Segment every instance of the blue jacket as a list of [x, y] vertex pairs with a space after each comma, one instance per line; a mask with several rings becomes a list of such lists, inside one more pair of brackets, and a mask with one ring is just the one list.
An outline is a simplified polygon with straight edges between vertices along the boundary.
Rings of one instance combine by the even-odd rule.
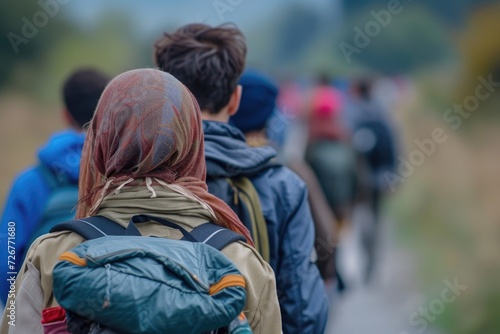
[[[278, 296], [281, 309], [284, 333], [322, 334], [325, 329], [328, 313], [328, 303], [323, 282], [316, 264], [311, 260], [313, 252], [315, 232], [307, 197], [307, 189], [303, 181], [294, 173], [286, 167], [280, 166], [267, 169], [256, 174], [250, 178], [258, 193], [268, 229], [270, 248], [270, 264], [276, 274]], [[221, 170], [225, 170], [228, 177], [253, 171], [276, 156], [276, 152], [270, 147], [251, 148], [246, 144], [244, 135], [236, 128], [225, 123], [204, 121], [205, 145], [206, 160], [219, 166]]]
[[[15, 180], [8, 195], [1, 220], [0, 231], [0, 284], [0, 297], [5, 304], [9, 290], [9, 284], [6, 280], [11, 276], [6, 273], [13, 272], [17, 273], [21, 266], [22, 255], [25, 251], [32, 234], [36, 231], [38, 223], [43, 213], [47, 201], [51, 192], [51, 188], [40, 171], [40, 166], [43, 165], [58, 175], [62, 175], [71, 181], [78, 182], [81, 153], [85, 137], [83, 133], [68, 130], [54, 134], [44, 146], [38, 150], [38, 165], [30, 168], [20, 173]], [[15, 247], [15, 258], [9, 258], [15, 264], [15, 268], [9, 267], [8, 257], [8, 245]], [[8, 243], [9, 226], [15, 225], [15, 238]]]

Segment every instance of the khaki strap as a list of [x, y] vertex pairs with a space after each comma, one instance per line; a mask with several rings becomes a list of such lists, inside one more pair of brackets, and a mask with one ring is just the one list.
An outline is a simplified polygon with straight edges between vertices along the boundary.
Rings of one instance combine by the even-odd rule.
[[269, 240], [267, 226], [265, 219], [263, 215], [259, 197], [257, 192], [253, 184], [248, 178], [240, 176], [232, 178], [228, 181], [231, 185], [239, 190], [239, 198], [241, 199], [248, 209], [251, 217], [251, 222], [254, 242], [257, 250], [264, 260], [269, 263], [270, 259], [270, 255]]

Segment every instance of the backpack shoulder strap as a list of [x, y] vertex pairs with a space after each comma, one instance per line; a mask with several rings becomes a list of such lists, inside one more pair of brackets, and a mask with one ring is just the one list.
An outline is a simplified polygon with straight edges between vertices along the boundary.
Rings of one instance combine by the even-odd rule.
[[230, 184], [238, 189], [238, 197], [245, 205], [246, 213], [250, 219], [251, 231], [256, 248], [265, 261], [269, 263], [270, 259], [270, 253], [269, 238], [266, 221], [262, 209], [258, 194], [253, 184], [249, 178], [242, 176], [230, 179]]
[[212, 223], [205, 223], [194, 228], [190, 233], [198, 242], [204, 243], [209, 245], [217, 249], [217, 250], [221, 250], [228, 245], [234, 242], [241, 241], [246, 242], [246, 238], [239, 234], [235, 232], [225, 228]]
[[[70, 221], [56, 225], [49, 232], [70, 231], [77, 233], [85, 239], [90, 240], [109, 235], [126, 235], [126, 229], [112, 220], [101, 216], [94, 216]], [[239, 234], [223, 227], [210, 223], [205, 223], [195, 228], [189, 233], [196, 241], [207, 244], [221, 251], [226, 246], [234, 242], [241, 241], [246, 242], [246, 238]], [[181, 240], [186, 240], [185, 237]]]
[[84, 239], [89, 240], [109, 235], [124, 235], [126, 230], [126, 229], [112, 220], [109, 219], [102, 216], [94, 216], [78, 219], [55, 225], [49, 232], [67, 231], [71, 231], [76, 233], [83, 237]]

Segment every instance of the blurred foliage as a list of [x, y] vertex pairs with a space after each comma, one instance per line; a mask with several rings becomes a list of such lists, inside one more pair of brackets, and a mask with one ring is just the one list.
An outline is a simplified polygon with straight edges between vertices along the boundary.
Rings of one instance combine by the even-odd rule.
[[304, 5], [294, 4], [285, 9], [276, 23], [275, 34], [275, 47], [270, 57], [271, 63], [278, 63], [282, 62], [289, 63], [297, 62], [301, 58], [309, 56], [311, 47], [321, 32], [320, 21], [317, 14]]
[[486, 76], [493, 74], [495, 81], [500, 82], [500, 39], [495, 37], [493, 33], [500, 31], [500, 3], [496, 5], [485, 7], [473, 13], [470, 17], [466, 28], [461, 35], [459, 42], [460, 52], [464, 66], [464, 77], [458, 95], [462, 97], [472, 93], [477, 84], [477, 77], [481, 75]]
[[[137, 50], [137, 46], [133, 34], [133, 29], [127, 17], [119, 14], [108, 16], [100, 25], [84, 31], [75, 31], [70, 34], [64, 34], [51, 50], [47, 51], [43, 68], [34, 79], [37, 85], [35, 92], [38, 97], [48, 102], [52, 102], [59, 93], [61, 84], [68, 75], [78, 67], [92, 67], [100, 70], [112, 77], [126, 70], [139, 67], [140, 63]], [[46, 78], [51, 78], [50, 82]]]
[[308, 60], [314, 53], [314, 46], [320, 37], [322, 29], [318, 14], [305, 5], [297, 3], [293, 3], [281, 11], [272, 20], [259, 25], [247, 33], [247, 37], [250, 53], [248, 62], [252, 65], [258, 64], [262, 68], [266, 68], [272, 72], [281, 72], [296, 71], [303, 68], [303, 60]]
[[[438, 296], [444, 279], [453, 280], [456, 276], [460, 283], [468, 287], [454, 302], [446, 305], [445, 312], [437, 317], [433, 325], [441, 328], [443, 333], [461, 334], [500, 333], [498, 313], [500, 306], [500, 235], [498, 198], [500, 194], [500, 178], [498, 178], [500, 142], [498, 121], [493, 122], [483, 117], [470, 117], [459, 130], [453, 130], [441, 120], [442, 110], [438, 103], [428, 101], [428, 92], [433, 91], [436, 96], [440, 95], [449, 96], [452, 86], [438, 86], [442, 76], [456, 76], [437, 71], [419, 78], [418, 87], [419, 96], [415, 104], [398, 111], [403, 121], [404, 135], [408, 148], [402, 155], [406, 157], [416, 147], [412, 142], [415, 138], [423, 139], [436, 127], [444, 128], [449, 139], [437, 149], [437, 153], [427, 157], [425, 163], [418, 167], [392, 199], [389, 206], [397, 225], [400, 241], [416, 250], [418, 257], [419, 277], [427, 298], [423, 305], [427, 305]], [[499, 102], [497, 95], [479, 106], [478, 115], [489, 115], [496, 110]], [[422, 112], [426, 107], [439, 109], [428, 113]]]
[[[412, 72], [425, 66], [445, 63], [458, 54], [452, 37], [455, 33], [447, 24], [450, 20], [463, 22], [471, 9], [490, 1], [448, 0], [438, 2], [423, 0], [416, 2], [401, 2], [405, 9], [401, 14], [394, 16], [389, 26], [382, 29], [381, 33], [373, 39], [371, 43], [358, 54], [351, 55], [354, 61], [348, 64], [339, 46], [341, 42], [353, 43], [355, 25], [363, 29], [367, 22], [374, 20], [369, 11], [385, 9], [388, 1], [368, 0], [344, 1], [346, 15], [341, 19], [338, 13], [320, 12], [302, 2], [291, 2], [269, 19], [261, 22], [246, 32], [250, 46], [249, 63], [276, 73], [293, 71], [297, 74], [311, 74], [324, 71], [334, 74], [347, 75], [364, 70], [391, 73]], [[140, 36], [135, 34], [133, 20], [115, 11], [100, 18], [101, 24], [85, 30], [66, 21], [63, 14], [51, 18], [46, 27], [42, 27], [37, 36], [21, 46], [19, 54], [14, 53], [8, 38], [1, 39], [0, 48], [1, 61], [0, 70], [0, 86], [6, 82], [37, 92], [40, 86], [30, 73], [40, 68], [47, 69], [46, 74], [53, 74], [55, 69], [57, 79], [78, 65], [93, 64], [112, 73], [136, 66], [152, 66], [151, 46], [158, 36]], [[1, 2], [0, 7], [0, 26], [5, 35], [10, 31], [20, 33], [23, 24], [21, 19], [24, 15], [29, 18], [42, 9], [32, 1], [23, 3]], [[166, 22], [165, 30], [173, 30], [172, 23]], [[42, 85], [46, 92], [54, 86]]]
[[[496, 0], [442, 0], [438, 1], [432, 0], [418, 0], [419, 4], [423, 5], [428, 9], [438, 15], [442, 21], [452, 25], [461, 25], [468, 16], [470, 12], [483, 5], [496, 2]], [[355, 15], [358, 12], [360, 8], [365, 8], [369, 6], [373, 7], [377, 6], [382, 7], [387, 7], [388, 1], [386, 0], [355, 0], [357, 1], [343, 0], [347, 16]], [[404, 5], [412, 5], [410, 0], [407, 1], [403, 0], [399, 1]]]
[[[388, 73], [410, 72], [433, 63], [442, 63], [457, 53], [452, 36], [457, 32], [452, 27], [468, 22], [472, 9], [483, 9], [481, 5], [496, 1], [490, 0], [401, 1], [405, 11], [393, 18], [393, 22], [374, 38], [368, 47], [353, 55], [354, 63], [347, 64], [338, 45], [343, 41], [352, 43], [355, 25], [362, 27], [371, 20], [370, 11], [388, 8], [386, 0], [343, 1], [346, 14], [340, 23], [338, 13], [322, 13], [301, 2], [291, 2], [280, 10], [271, 19], [261, 22], [247, 33], [250, 46], [249, 63], [273, 70], [285, 72], [291, 70], [309, 73], [320, 70], [325, 70], [332, 73], [349, 74], [361, 68]], [[26, 83], [24, 71], [38, 68], [47, 57], [52, 57], [55, 44], [62, 57], [66, 51], [63, 45], [68, 45], [71, 56], [67, 62], [78, 55], [69, 40], [73, 39], [78, 42], [72, 44], [86, 44], [81, 59], [95, 60], [92, 54], [99, 53], [105, 57], [111, 54], [119, 63], [129, 61], [134, 58], [130, 65], [140, 66], [151, 65], [151, 44], [157, 37], [149, 38], [133, 35], [133, 20], [124, 28], [115, 22], [120, 21], [127, 23], [126, 17], [115, 12], [101, 18], [102, 24], [84, 32], [60, 15], [50, 18], [47, 26], [40, 28], [36, 38], [30, 39], [28, 44], [20, 44], [20, 52], [16, 55], [8, 38], [0, 40], [0, 85], [12, 79], [12, 73], [20, 76], [20, 86], [32, 85], [31, 81]], [[9, 31], [21, 34], [22, 18], [26, 17], [31, 21], [34, 14], [42, 9], [36, 1], [22, 2], [1, 2], [0, 7], [0, 31], [6, 36]], [[101, 43], [89, 43], [88, 40], [100, 36], [107, 38], [111, 45], [106, 44], [100, 49]], [[126, 50], [119, 46], [113, 52], [114, 42], [137, 45], [133, 50]], [[111, 68], [124, 68], [118, 64], [111, 64]], [[471, 55], [475, 52], [466, 47]], [[497, 16], [491, 15], [494, 22]], [[470, 32], [474, 36], [479, 36], [474, 32]]]
[[291, 71], [305, 73], [324, 71], [334, 74], [348, 75], [357, 72], [361, 69], [390, 74], [412, 73], [423, 67], [444, 64], [456, 57], [457, 49], [452, 39], [453, 33], [445, 24], [440, 16], [436, 15], [430, 8], [416, 3], [406, 4], [402, 12], [392, 16], [389, 26], [380, 28], [380, 33], [370, 39], [368, 46], [351, 55], [353, 62], [347, 61], [340, 46], [342, 42], [355, 46], [354, 39], [356, 35], [354, 28], [358, 27], [364, 31], [367, 23], [375, 20], [370, 12], [386, 9], [388, 4], [384, 1], [382, 5], [356, 6], [356, 11], [346, 16], [340, 25], [333, 12], [330, 16], [314, 11], [302, 4], [292, 4], [271, 21], [259, 25], [248, 35], [250, 44], [258, 50], [252, 52], [251, 61], [263, 64], [274, 71], [286, 72]]
[[[403, 7], [401, 13], [392, 16], [387, 27], [380, 27], [380, 33], [373, 37], [368, 37], [370, 42], [366, 48], [360, 48], [359, 54], [352, 54], [353, 61], [358, 62], [369, 68], [388, 74], [411, 73], [421, 68], [443, 63], [452, 56], [454, 48], [451, 42], [450, 34], [435, 15], [424, 7], [416, 5], [412, 7]], [[376, 8], [370, 7], [346, 22], [343, 33], [342, 41], [356, 47], [354, 40], [357, 34], [353, 27], [359, 27], [364, 33], [367, 22], [376, 22], [370, 11], [373, 10], [377, 11], [384, 10], [385, 7]]]
[[25, 52], [21, 52], [20, 54], [16, 54], [7, 35], [11, 32], [20, 34], [22, 24], [21, 17], [27, 12], [34, 12], [38, 9], [34, 2], [26, 3], [18, 2], [12, 3], [3, 1], [5, 2], [0, 2], [0, 33], [2, 34], [2, 38], [0, 38], [0, 57], [1, 61], [0, 70], [0, 84], [5, 82], [8, 78], [15, 62], [28, 61], [32, 61], [39, 56], [37, 51], [41, 50], [41, 45], [39, 39], [25, 46]]
[[[81, 29], [71, 26], [67, 27], [64, 34], [58, 34], [57, 38], [47, 40], [43, 35], [37, 36], [32, 40], [43, 44], [45, 46], [36, 52], [32, 61], [21, 62], [20, 58], [14, 58], [10, 67], [10, 87], [25, 92], [37, 100], [53, 106], [60, 100], [60, 88], [63, 82], [76, 68], [85, 67], [90, 67], [98, 69], [112, 77], [126, 70], [139, 67], [152, 67], [152, 51], [150, 42], [145, 46], [145, 41], [140, 40], [138, 36], [134, 36], [134, 28], [127, 16], [120, 13], [115, 13], [104, 18], [100, 24], [90, 29]], [[60, 23], [58, 28], [62, 29], [64, 23]], [[145, 47], [139, 49], [140, 44]]]
[[37, 34], [32, 38], [27, 38], [27, 43], [19, 44], [17, 54], [8, 36], [10, 32], [24, 38], [22, 31], [24, 25], [23, 18], [26, 18], [29, 22], [33, 22], [33, 16], [43, 10], [36, 1], [2, 1], [0, 4], [0, 33], [2, 37], [0, 40], [0, 86], [11, 80], [15, 71], [22, 67], [32, 65], [36, 66], [53, 44], [59, 39], [60, 31], [66, 31], [71, 30], [71, 26], [62, 20], [62, 15], [56, 15], [53, 17], [49, 17], [46, 25], [39, 28]]

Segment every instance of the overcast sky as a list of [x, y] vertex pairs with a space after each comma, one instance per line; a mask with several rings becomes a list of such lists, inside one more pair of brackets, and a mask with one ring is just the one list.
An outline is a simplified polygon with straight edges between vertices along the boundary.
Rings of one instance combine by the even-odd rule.
[[[279, 11], [284, 5], [289, 4], [293, 1], [305, 3], [315, 7], [320, 11], [338, 0], [148, 0], [144, 1], [124, 0], [87, 0], [83, 1], [73, 1], [65, 5], [64, 10], [72, 21], [84, 27], [90, 27], [98, 23], [101, 19], [103, 14], [110, 11], [115, 12], [124, 12], [132, 18], [138, 29], [145, 33], [154, 32], [173, 25], [180, 25], [190, 22], [203, 22], [214, 25], [229, 21], [237, 23], [244, 30], [254, 25], [258, 25], [259, 21], [268, 19], [272, 15], [277, 15]], [[224, 10], [225, 3], [228, 7]]]

